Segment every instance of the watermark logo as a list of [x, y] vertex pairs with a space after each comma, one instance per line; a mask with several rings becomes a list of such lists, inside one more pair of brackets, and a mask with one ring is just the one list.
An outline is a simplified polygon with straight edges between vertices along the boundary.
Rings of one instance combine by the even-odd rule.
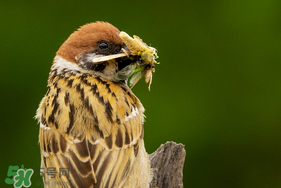
[[[36, 186], [46, 186], [53, 187], [57, 185], [62, 185], [65, 187], [69, 187], [68, 183], [70, 182], [66, 181], [57, 181], [56, 177], [58, 178], [62, 178], [62, 176], [65, 176], [64, 180], [69, 178], [69, 168], [59, 168], [57, 171], [57, 167], [49, 167], [45, 168], [37, 168], [37, 173], [40, 174], [36, 176], [39, 178], [43, 178], [43, 177], [47, 178], [49, 180], [42, 182], [43, 181], [38, 181], [36, 182]], [[14, 166], [10, 165], [8, 169], [7, 176], [9, 176], [5, 179], [5, 183], [14, 186], [14, 188], [29, 187], [31, 186], [31, 176], [33, 175], [34, 171], [34, 170], [30, 168], [31, 169], [24, 168], [23, 164], [20, 169], [19, 166]]]
[[13, 184], [15, 188], [21, 188], [22, 186], [26, 187], [30, 187], [31, 185], [31, 181], [30, 179], [35, 170], [31, 169], [25, 169], [23, 164], [20, 169], [19, 166], [9, 166], [7, 174], [8, 177], [14, 177], [12, 178], [6, 178], [5, 181], [6, 184]]

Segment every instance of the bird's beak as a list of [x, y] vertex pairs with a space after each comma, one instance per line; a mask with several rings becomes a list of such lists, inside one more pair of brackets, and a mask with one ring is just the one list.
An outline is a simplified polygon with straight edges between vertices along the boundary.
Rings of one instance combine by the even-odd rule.
[[125, 52], [130, 53], [130, 52], [129, 48], [125, 45], [120, 51], [120, 53], [124, 53]]
[[120, 53], [111, 55], [99, 57], [93, 59], [93, 63], [97, 63], [106, 61], [122, 57], [126, 57], [127, 55], [126, 53], [122, 52]]
[[99, 57], [97, 57], [93, 59], [93, 63], [97, 63], [106, 61], [118, 58], [129, 56], [130, 52], [129, 48], [125, 45], [117, 54], [110, 55]]

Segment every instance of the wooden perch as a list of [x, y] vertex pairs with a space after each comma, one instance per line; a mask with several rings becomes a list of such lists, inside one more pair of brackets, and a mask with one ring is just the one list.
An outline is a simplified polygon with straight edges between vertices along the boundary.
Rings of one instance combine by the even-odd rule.
[[151, 162], [151, 166], [153, 169], [153, 178], [150, 184], [150, 188], [183, 188], [183, 184], [182, 180], [183, 176], [183, 169], [186, 153], [185, 148], [184, 150], [184, 145], [180, 144], [176, 144], [175, 142], [166, 142], [166, 144], [162, 145], [153, 153], [149, 155], [149, 158]]

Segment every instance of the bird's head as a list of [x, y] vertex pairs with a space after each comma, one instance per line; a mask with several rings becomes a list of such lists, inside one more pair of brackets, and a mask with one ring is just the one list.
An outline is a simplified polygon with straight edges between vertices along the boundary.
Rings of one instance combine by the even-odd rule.
[[132, 59], [129, 59], [125, 57], [120, 59], [109, 59], [105, 61], [97, 62], [96, 63], [95, 59], [116, 54], [125, 53], [121, 50], [127, 48], [123, 40], [119, 37], [120, 31], [115, 27], [109, 23], [105, 22], [93, 22], [95, 23], [90, 23], [83, 26], [69, 36], [69, 37], [61, 46], [57, 52], [54, 62], [53, 67], [62, 74], [66, 71], [85, 73], [91, 74], [94, 76], [99, 76], [111, 81], [121, 81], [116, 79], [114, 75], [120, 70], [132, 63]]

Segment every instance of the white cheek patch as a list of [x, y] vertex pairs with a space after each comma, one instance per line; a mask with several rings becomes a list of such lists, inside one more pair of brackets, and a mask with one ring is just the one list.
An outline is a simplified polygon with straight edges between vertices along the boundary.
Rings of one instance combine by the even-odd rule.
[[[95, 58], [99, 58], [104, 56], [103, 55], [87, 54], [87, 58], [86, 55], [83, 60], [83, 58], [79, 60], [79, 65], [75, 63], [68, 61], [57, 55], [54, 59], [54, 63], [51, 69], [51, 75], [49, 76], [54, 76], [58, 75], [65, 76], [69, 73], [74, 74], [84, 74], [84, 73], [92, 75], [96, 77], [102, 77], [108, 80], [113, 81], [117, 81], [114, 77], [115, 71], [116, 73], [117, 66], [115, 62], [107, 64], [106, 66], [102, 72], [88, 69], [86, 67], [84, 70], [83, 66], [86, 66], [87, 62], [87, 61], [92, 62], [93, 62]], [[110, 59], [109, 61], [106, 62], [110, 62]]]
[[84, 73], [90, 73], [89, 71], [84, 69], [80, 67], [76, 64], [72, 62], [70, 62], [57, 55], [54, 59], [54, 63], [51, 69], [53, 70], [57, 70], [57, 74], [62, 74], [66, 72], [70, 72], [77, 73], [77, 72]]
[[132, 118], [136, 117], [139, 113], [139, 112], [137, 108], [133, 108], [131, 114], [129, 114], [129, 115], [125, 117], [125, 121], [127, 121]]
[[99, 61], [100, 58], [104, 58], [108, 56], [106, 56], [101, 54], [89, 53], [88, 54], [84, 54], [86, 55], [84, 56], [86, 61], [89, 62], [95, 63], [99, 62], [103, 62], [107, 60]]

